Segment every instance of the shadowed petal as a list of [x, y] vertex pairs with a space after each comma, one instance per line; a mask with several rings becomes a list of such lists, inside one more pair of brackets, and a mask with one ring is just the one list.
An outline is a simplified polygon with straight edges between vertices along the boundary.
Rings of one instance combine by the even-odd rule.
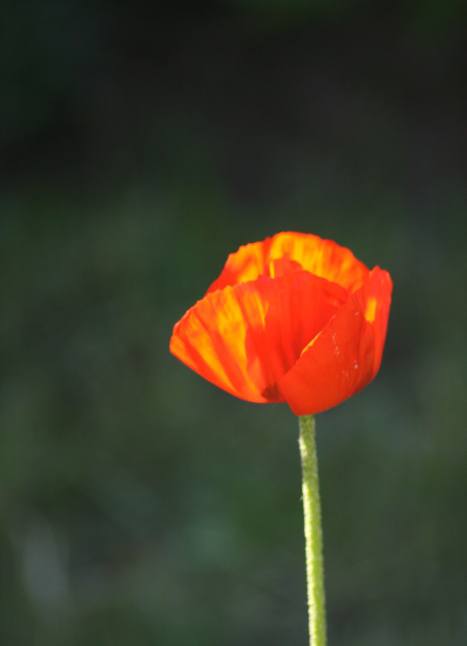
[[368, 275], [361, 288], [349, 296], [348, 300], [310, 343], [294, 366], [279, 382], [279, 388], [294, 413], [298, 415], [317, 413], [333, 407], [359, 391], [371, 381], [378, 371], [381, 361], [387, 327], [392, 287], [392, 282], [388, 273], [376, 267]]

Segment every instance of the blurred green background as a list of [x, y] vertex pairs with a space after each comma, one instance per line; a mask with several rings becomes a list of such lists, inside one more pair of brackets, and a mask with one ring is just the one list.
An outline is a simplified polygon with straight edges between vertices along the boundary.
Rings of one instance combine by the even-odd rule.
[[348, 246], [370, 267], [378, 264], [392, 272], [395, 293], [382, 372], [364, 392], [317, 418], [325, 542], [326, 578], [330, 645], [465, 645], [467, 637], [465, 538], [467, 533], [465, 281], [466, 145], [466, 5], [462, 0], [391, 2], [356, 0], [221, 0], [185, 2], [77, 0], [0, 1], [0, 98], [2, 358], [0, 461], [0, 644], [7, 646], [298, 646], [308, 643], [297, 421], [285, 405], [258, 406], [237, 400], [205, 382], [168, 354], [172, 325], [202, 295], [237, 246], [285, 230], [311, 232]]

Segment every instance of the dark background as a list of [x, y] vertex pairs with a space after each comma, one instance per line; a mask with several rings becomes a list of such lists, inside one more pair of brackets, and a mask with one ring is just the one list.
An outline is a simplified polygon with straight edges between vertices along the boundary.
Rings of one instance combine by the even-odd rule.
[[395, 293], [381, 374], [364, 392], [317, 418], [324, 523], [329, 644], [364, 646], [466, 644], [467, 632], [465, 577], [466, 500], [465, 309], [466, 113], [467, 11], [463, 0], [387, 2], [356, 0], [243, 0], [163, 3], [84, 0], [0, 1], [0, 202], [2, 371], [0, 457], [0, 644], [7, 646], [283, 646], [307, 644], [304, 555], [296, 420], [285, 405], [258, 406], [237, 400], [205, 382], [168, 354], [172, 325], [202, 295], [237, 246], [285, 230], [311, 232], [348, 246], [370, 267], [378, 264], [392, 272]]

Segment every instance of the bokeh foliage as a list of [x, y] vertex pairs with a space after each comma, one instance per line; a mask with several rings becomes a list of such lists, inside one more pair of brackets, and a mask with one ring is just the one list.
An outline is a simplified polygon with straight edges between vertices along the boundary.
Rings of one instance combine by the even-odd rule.
[[168, 3], [68, 0], [67, 2], [1, 3], [1, 144], [2, 370], [0, 461], [0, 643], [10, 646], [293, 645], [307, 643], [305, 580], [296, 420], [284, 406], [258, 406], [238, 401], [201, 380], [167, 353], [172, 325], [216, 277], [227, 255], [241, 244], [284, 230], [309, 231], [347, 245], [369, 266], [380, 264], [391, 272], [395, 285], [387, 348], [380, 375], [363, 393], [317, 419], [323, 505], [330, 644], [367, 645], [464, 645], [467, 634], [465, 599], [466, 472], [465, 395], [465, 170], [465, 88], [463, 73], [465, 8], [462, 2], [375, 3], [353, 0], [315, 3], [249, 0]]

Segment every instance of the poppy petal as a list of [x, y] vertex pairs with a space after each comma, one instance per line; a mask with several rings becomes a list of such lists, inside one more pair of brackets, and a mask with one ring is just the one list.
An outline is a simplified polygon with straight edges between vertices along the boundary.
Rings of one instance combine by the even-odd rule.
[[359, 290], [349, 296], [347, 301], [309, 344], [293, 367], [279, 382], [279, 387], [287, 402], [295, 414], [300, 415], [318, 413], [334, 406], [356, 393], [369, 383], [377, 373], [381, 362], [387, 327], [392, 287], [392, 282], [388, 273], [377, 267], [370, 272]]
[[303, 271], [296, 271], [277, 278], [262, 276], [254, 281], [246, 282], [209, 293], [185, 314], [175, 327], [170, 346], [172, 353], [205, 378], [234, 395], [253, 402], [286, 401], [277, 386], [281, 378], [294, 366], [302, 351], [343, 305], [348, 300], [348, 293], [338, 285]]
[[324, 240], [316, 235], [290, 232], [276, 234], [276, 235], [263, 241], [242, 246], [237, 252], [230, 254], [224, 268], [219, 277], [210, 287], [207, 293], [223, 288], [228, 285], [233, 285], [252, 280], [262, 275], [274, 277], [275, 261], [288, 262], [288, 269], [283, 263], [281, 273], [302, 269], [336, 283], [353, 292], [361, 286], [369, 271], [364, 264], [357, 259], [350, 250], [337, 244], [330, 240]]
[[300, 264], [304, 270], [338, 284], [350, 291], [354, 291], [360, 287], [369, 272], [368, 268], [354, 256], [350, 250], [337, 244], [333, 241], [322, 239], [316, 235], [290, 232], [276, 234], [272, 240], [270, 255], [272, 259], [286, 257]]
[[206, 292], [207, 294], [227, 286], [233, 286], [244, 282], [257, 280], [256, 279], [261, 276], [269, 275], [269, 255], [272, 238], [266, 238], [264, 241], [242, 245], [236, 252], [229, 254], [223, 270], [220, 275], [211, 285]]

